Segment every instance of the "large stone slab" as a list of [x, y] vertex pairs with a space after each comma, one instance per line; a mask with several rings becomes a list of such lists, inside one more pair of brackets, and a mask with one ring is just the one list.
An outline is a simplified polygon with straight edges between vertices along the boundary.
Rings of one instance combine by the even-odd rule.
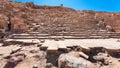
[[47, 50], [48, 53], [56, 53], [58, 49], [58, 44], [54, 41], [53, 41], [47, 46], [49, 46]]
[[[50, 49], [55, 48], [56, 50], [58, 46], [58, 50], [60, 48], [61, 50], [61, 48], [65, 49], [69, 47], [79, 46], [84, 49], [89, 50], [90, 48], [101, 47], [105, 48], [107, 50], [118, 52], [120, 52], [120, 42], [118, 40], [120, 39], [67, 39], [63, 41], [46, 40], [48, 44], [49, 43], [51, 43], [46, 46]], [[44, 43], [42, 47], [46, 45], [46, 43]]]
[[66, 45], [64, 41], [58, 41], [57, 44], [58, 44], [58, 48], [61, 50], [66, 50], [67, 46], [66, 48]]

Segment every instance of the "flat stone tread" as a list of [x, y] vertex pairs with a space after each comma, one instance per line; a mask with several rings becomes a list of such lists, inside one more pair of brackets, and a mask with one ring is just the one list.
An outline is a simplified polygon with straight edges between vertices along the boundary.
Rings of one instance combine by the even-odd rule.
[[[68, 39], [57, 41], [49, 39], [45, 39], [45, 41], [42, 46], [41, 44], [41, 47], [46, 47], [48, 51], [49, 50], [57, 50], [61, 48], [73, 47], [74, 46], [79, 46], [86, 49], [97, 47], [102, 47], [107, 49], [116, 50], [120, 52], [120, 39]], [[4, 41], [10, 41], [8, 42], [13, 41], [18, 41], [31, 43], [35, 42], [33, 43], [40, 43], [40, 40], [36, 39], [8, 39]]]
[[53, 41], [52, 42], [51, 41], [49, 45], [48, 43], [48, 47], [47, 50], [58, 50], [58, 46], [57, 42]]
[[78, 39], [80, 40], [76, 39], [78, 40], [74, 39], [68, 39], [64, 41], [54, 41], [53, 43], [53, 40], [48, 40], [46, 41], [51, 43], [48, 45], [48, 50], [53, 50], [51, 49], [56, 50], [60, 48], [64, 48], [76, 46], [79, 46], [83, 48], [87, 49], [95, 47], [103, 47], [107, 49], [118, 50], [120, 50], [120, 41], [119, 43], [117, 39]]
[[58, 48], [61, 49], [66, 49], [67, 48], [65, 43], [63, 42], [65, 41], [58, 41], [57, 44], [58, 44]]
[[50, 45], [52, 44], [48, 41], [45, 41], [43, 45], [40, 47], [47, 47], [47, 49], [49, 45]]

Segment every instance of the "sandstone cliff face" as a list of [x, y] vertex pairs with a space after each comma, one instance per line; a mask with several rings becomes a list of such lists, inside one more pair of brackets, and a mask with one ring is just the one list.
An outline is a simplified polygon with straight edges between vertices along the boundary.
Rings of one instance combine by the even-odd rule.
[[[32, 31], [36, 31], [42, 33], [51, 33], [64, 31], [65, 32], [78, 32], [82, 30], [84, 31], [87, 30], [91, 30], [95, 31], [98, 30], [98, 31], [103, 27], [98, 27], [97, 25], [99, 22], [100, 21], [104, 19], [103, 23], [104, 22], [107, 26], [108, 25], [112, 28], [117, 32], [120, 32], [120, 23], [119, 25], [120, 19], [120, 13], [115, 13], [103, 12], [85, 11], [77, 11], [73, 9], [67, 8], [60, 6], [39, 6], [35, 5], [32, 3], [16, 3], [10, 2], [0, 1], [0, 7], [1, 5], [0, 11], [0, 15], [4, 15], [1, 17], [9, 17], [10, 19], [15, 18], [16, 20], [17, 21], [10, 20], [12, 28], [13, 31], [17, 29], [18, 31], [19, 29], [25, 31], [27, 30]], [[2, 28], [7, 28], [7, 26], [6, 21], [2, 21], [5, 19], [0, 18], [0, 26], [4, 27]], [[18, 21], [16, 18], [16, 17], [20, 19]]]

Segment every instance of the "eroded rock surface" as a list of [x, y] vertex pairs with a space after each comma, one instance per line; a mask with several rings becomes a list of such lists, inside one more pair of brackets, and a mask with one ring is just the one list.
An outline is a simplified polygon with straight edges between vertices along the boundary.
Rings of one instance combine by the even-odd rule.
[[71, 52], [67, 54], [61, 54], [58, 60], [58, 62], [59, 68], [96, 68], [96, 66], [92, 63], [87, 60], [86, 60], [79, 56], [79, 53], [75, 52]]
[[[5, 0], [6, 1], [0, 1], [1, 10], [0, 8], [1, 13], [0, 15], [4, 16], [3, 17], [7, 17], [11, 19], [11, 20], [8, 21], [11, 22], [12, 27], [13, 25], [15, 26], [11, 28], [13, 29], [11, 30], [21, 30], [26, 31], [26, 30], [30, 31], [34, 31], [42, 33], [48, 33], [55, 34], [57, 32], [62, 32], [60, 31], [67, 32], [77, 32], [86, 30], [90, 30], [94, 31], [98, 30], [98, 31], [102, 29], [103, 30], [110, 30], [111, 32], [111, 28], [114, 31], [119, 32], [120, 30], [119, 26], [120, 13], [115, 13], [103, 12], [85, 11], [78, 11], [70, 8], [66, 8], [63, 6], [64, 7], [58, 6], [40, 6], [36, 5], [33, 3], [32, 2], [28, 3], [16, 3]], [[7, 26], [1, 26], [7, 23], [7, 22], [2, 20], [5, 20], [2, 18], [0, 18], [0, 21], [2, 21], [0, 24], [1, 27], [7, 28]], [[99, 22], [101, 22], [101, 24], [105, 24], [98, 27]], [[13, 21], [13, 20], [17, 20], [18, 21]], [[20, 27], [22, 26], [23, 28]], [[109, 26], [110, 28], [107, 27]], [[6, 19], [8, 18], [4, 18]], [[28, 27], [25, 27], [26, 26]]]

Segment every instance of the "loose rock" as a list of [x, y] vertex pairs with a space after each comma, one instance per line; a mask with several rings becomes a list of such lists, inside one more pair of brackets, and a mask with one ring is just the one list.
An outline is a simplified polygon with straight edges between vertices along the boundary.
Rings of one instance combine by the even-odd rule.
[[61, 54], [58, 60], [58, 64], [59, 66], [57, 67], [62, 68], [96, 68], [95, 65], [87, 60], [84, 59], [80, 57], [75, 56], [73, 55], [75, 54], [71, 55], [69, 53], [67, 54]]

